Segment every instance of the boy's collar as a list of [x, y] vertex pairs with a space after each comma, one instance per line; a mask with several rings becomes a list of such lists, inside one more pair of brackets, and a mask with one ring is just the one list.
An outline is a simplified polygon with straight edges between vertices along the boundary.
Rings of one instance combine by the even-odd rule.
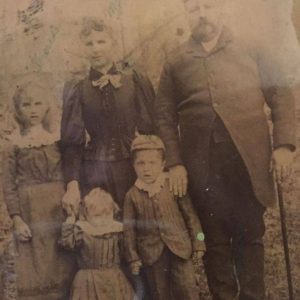
[[167, 174], [163, 172], [156, 180], [156, 181], [150, 184], [145, 183], [145, 182], [138, 178], [135, 183], [135, 186], [139, 189], [143, 191], [147, 192], [150, 198], [159, 193], [163, 187], [165, 183], [166, 177], [167, 179]]

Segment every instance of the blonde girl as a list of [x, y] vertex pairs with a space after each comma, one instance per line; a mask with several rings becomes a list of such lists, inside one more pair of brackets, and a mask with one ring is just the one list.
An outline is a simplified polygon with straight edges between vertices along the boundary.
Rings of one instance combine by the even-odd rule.
[[4, 171], [4, 193], [9, 213], [13, 221], [17, 247], [17, 283], [19, 299], [23, 300], [49, 300], [66, 299], [69, 283], [72, 277], [72, 260], [58, 248], [57, 242], [63, 217], [63, 212], [61, 206], [61, 199], [64, 193], [64, 186], [61, 165], [61, 158], [58, 141], [58, 135], [54, 130], [51, 104], [55, 101], [50, 88], [40, 76], [17, 87], [13, 99], [16, 119], [20, 128], [14, 132], [11, 139], [13, 144], [7, 152]]

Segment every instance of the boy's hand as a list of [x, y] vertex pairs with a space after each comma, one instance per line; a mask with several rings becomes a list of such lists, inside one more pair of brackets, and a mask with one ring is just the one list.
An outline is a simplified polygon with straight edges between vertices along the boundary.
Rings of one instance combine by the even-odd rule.
[[131, 263], [130, 264], [130, 269], [132, 274], [135, 275], [139, 275], [141, 267], [142, 267], [142, 262], [139, 260]]
[[192, 257], [193, 261], [197, 262], [201, 261], [205, 253], [205, 251], [203, 250], [198, 250], [193, 252], [193, 256]]
[[17, 215], [13, 217], [14, 229], [18, 240], [22, 242], [28, 242], [31, 240], [32, 236], [31, 231], [29, 227], [23, 220], [20, 216]]
[[188, 181], [187, 176], [187, 172], [184, 166], [182, 165], [178, 165], [171, 167], [169, 170], [170, 190], [176, 196], [182, 197], [182, 196], [186, 195], [187, 189], [187, 185]]

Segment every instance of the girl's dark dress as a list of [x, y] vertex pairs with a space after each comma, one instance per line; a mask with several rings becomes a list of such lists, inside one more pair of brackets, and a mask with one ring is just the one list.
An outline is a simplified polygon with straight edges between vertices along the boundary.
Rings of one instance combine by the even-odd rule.
[[94, 236], [86, 232], [80, 227], [80, 223], [72, 224], [64, 223], [62, 227], [62, 235], [60, 241], [62, 246], [69, 250], [76, 250], [79, 268], [72, 285], [70, 299], [75, 300], [132, 300], [134, 295], [132, 288], [121, 269], [120, 264], [120, 243], [122, 243], [122, 232], [113, 232]]
[[4, 192], [9, 214], [12, 216], [16, 214], [21, 216], [24, 221], [29, 227], [32, 234], [32, 238], [29, 242], [23, 243], [17, 241], [16, 249], [17, 253], [16, 261], [17, 273], [17, 284], [19, 296], [18, 299], [27, 300], [51, 300], [66, 299], [69, 289], [70, 284], [74, 274], [74, 263], [71, 255], [59, 248], [57, 242], [60, 235], [60, 229], [64, 218], [61, 204], [61, 200], [65, 192], [63, 178], [61, 162], [61, 157], [58, 144], [55, 142], [50, 144], [30, 145], [17, 145], [13, 146], [6, 152], [4, 172], [5, 176], [4, 181]]
[[[150, 82], [144, 77], [134, 72], [121, 72], [114, 65], [107, 74], [121, 75], [121, 87], [114, 87], [110, 82], [101, 89], [97, 86], [93, 86], [92, 82], [101, 78], [102, 74], [92, 69], [88, 77], [74, 85], [65, 89], [62, 121], [61, 128], [61, 140], [63, 148], [64, 171], [66, 183], [76, 179], [80, 184], [83, 195], [87, 194], [90, 190], [96, 187], [104, 188], [113, 195], [114, 199], [122, 209], [123, 200], [126, 193], [135, 181], [135, 176], [130, 159], [130, 146], [136, 131], [144, 134], [151, 133], [153, 129], [151, 118], [152, 104], [154, 97], [154, 92]], [[87, 135], [90, 139], [88, 142]]]

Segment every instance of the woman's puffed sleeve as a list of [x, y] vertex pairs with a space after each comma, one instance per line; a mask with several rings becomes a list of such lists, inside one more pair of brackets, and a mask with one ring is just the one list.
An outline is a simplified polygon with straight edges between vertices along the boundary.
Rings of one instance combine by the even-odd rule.
[[19, 215], [21, 214], [19, 198], [17, 183], [17, 149], [14, 145], [6, 149], [4, 153], [3, 168], [3, 190], [8, 212], [10, 216]]
[[64, 222], [62, 225], [61, 236], [59, 240], [59, 245], [67, 250], [73, 250], [80, 247], [82, 245], [83, 239], [83, 232], [81, 228], [75, 224]]
[[140, 134], [151, 134], [155, 133], [154, 120], [154, 108], [155, 92], [152, 84], [148, 77], [141, 73], [133, 70], [133, 79], [135, 84], [136, 94], [135, 103], [136, 101], [136, 108], [138, 112], [138, 120], [137, 129]]
[[125, 252], [124, 238], [124, 234], [125, 233], [122, 232], [118, 233], [118, 238], [119, 254], [120, 252], [119, 256], [121, 261], [126, 261]]
[[61, 142], [63, 163], [65, 182], [67, 183], [73, 180], [79, 181], [80, 177], [80, 169], [85, 143], [85, 127], [82, 114], [82, 103], [81, 99], [82, 97], [81, 82], [74, 84], [66, 83], [63, 94], [63, 110], [61, 124]]

